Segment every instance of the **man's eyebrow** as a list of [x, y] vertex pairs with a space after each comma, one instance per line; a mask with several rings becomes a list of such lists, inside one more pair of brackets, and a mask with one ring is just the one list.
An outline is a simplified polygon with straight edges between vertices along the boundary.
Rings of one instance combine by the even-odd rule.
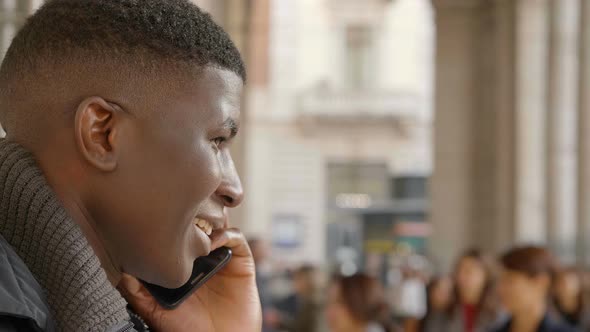
[[231, 132], [231, 138], [235, 137], [237, 134], [239, 130], [239, 126], [236, 121], [232, 118], [229, 118], [225, 120], [222, 126], [225, 128], [230, 130]]

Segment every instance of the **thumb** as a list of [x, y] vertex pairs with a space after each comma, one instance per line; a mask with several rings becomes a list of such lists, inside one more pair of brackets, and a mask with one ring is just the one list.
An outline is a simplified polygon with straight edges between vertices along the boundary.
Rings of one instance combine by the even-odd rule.
[[229, 229], [223, 229], [214, 231], [211, 236], [212, 250], [216, 249], [223, 246], [229, 247], [232, 251], [234, 256], [239, 257], [252, 257], [252, 254], [247, 242], [246, 238], [240, 230], [236, 228], [231, 228]]

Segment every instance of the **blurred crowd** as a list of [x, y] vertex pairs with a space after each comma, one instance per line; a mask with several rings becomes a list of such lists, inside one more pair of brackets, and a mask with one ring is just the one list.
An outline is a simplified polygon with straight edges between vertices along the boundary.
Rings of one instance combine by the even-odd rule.
[[[267, 250], [262, 242], [254, 240], [250, 243], [257, 263], [257, 280], [264, 312], [264, 332], [398, 332], [501, 332], [505, 331], [532, 332], [540, 331], [547, 332], [590, 331], [590, 272], [564, 265], [548, 250], [542, 247], [530, 246], [513, 248], [498, 258], [474, 249], [467, 250], [458, 256], [449, 274], [439, 274], [406, 268], [396, 287], [388, 287], [380, 278], [361, 273], [346, 276], [334, 275], [310, 265], [305, 265], [282, 275], [274, 274], [265, 262]], [[279, 296], [273, 289], [290, 289]]]

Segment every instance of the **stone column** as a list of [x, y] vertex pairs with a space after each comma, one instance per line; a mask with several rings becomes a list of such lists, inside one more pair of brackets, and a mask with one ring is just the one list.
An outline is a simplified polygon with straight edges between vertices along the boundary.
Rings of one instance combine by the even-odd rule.
[[548, 16], [549, 10], [547, 0], [517, 0], [515, 4], [516, 15], [515, 66], [516, 83], [514, 93], [515, 101], [516, 147], [515, 154], [517, 171], [515, 176], [516, 190], [515, 232], [514, 241], [519, 242], [545, 243], [546, 239], [545, 182], [546, 141], [545, 137], [546, 125], [546, 105], [547, 79], [546, 60], [547, 52]]
[[512, 241], [514, 234], [515, 198], [515, 146], [516, 134], [514, 94], [515, 86], [515, 46], [516, 32], [515, 19], [516, 15], [514, 2], [510, 0], [500, 0], [493, 2], [486, 2], [479, 10], [479, 34], [477, 38], [478, 60], [476, 64], [477, 103], [472, 111], [474, 115], [473, 120], [473, 190], [471, 206], [472, 212], [473, 244], [484, 250], [493, 252], [504, 243]]
[[590, 265], [590, 92], [590, 1], [583, 0], [581, 4], [580, 17], [579, 60], [578, 117], [578, 203], [577, 255], [579, 264], [586, 266]]
[[548, 237], [550, 247], [569, 262], [573, 262], [575, 258], [577, 175], [576, 155], [577, 127], [576, 120], [577, 114], [578, 72], [578, 24], [580, 0], [551, 0], [550, 31], [549, 75], [548, 88], [548, 114], [547, 133], [548, 157], [547, 181]]
[[467, 246], [477, 246], [489, 252], [500, 252], [516, 242], [544, 242], [546, 238], [545, 177], [546, 148], [545, 144], [547, 71], [546, 66], [548, 23], [548, 0], [447, 1], [434, 1], [437, 9], [437, 40], [435, 130], [435, 164], [431, 187], [432, 206], [431, 217], [434, 228], [431, 248], [446, 264], [461, 250]]
[[[487, 169], [490, 176], [488, 197], [482, 196], [480, 202], [493, 202], [488, 210], [479, 209], [477, 213], [484, 216], [489, 214], [488, 224], [481, 230], [479, 238], [483, 241], [488, 238], [489, 243], [486, 249], [492, 252], [498, 251], [508, 242], [512, 242], [515, 236], [516, 188], [516, 112], [515, 97], [516, 39], [516, 4], [511, 0], [495, 1], [494, 8], [487, 10], [492, 17], [487, 25], [491, 26], [492, 41], [489, 51], [482, 50], [482, 56], [487, 57], [487, 65], [482, 66], [487, 71], [487, 75], [490, 79], [491, 86], [482, 86], [482, 94], [489, 96], [481, 100], [482, 109], [480, 113], [491, 113], [493, 126], [489, 143], [493, 156], [492, 163], [488, 164]], [[479, 189], [485, 192], [486, 187]]]
[[473, 150], [473, 177], [472, 214], [473, 242], [482, 249], [492, 252], [501, 251], [516, 242], [545, 242], [545, 202], [544, 172], [545, 154], [545, 119], [546, 83], [547, 26], [548, 4], [546, 0], [499, 0], [491, 2], [486, 2], [480, 7], [479, 26], [477, 67], [477, 103], [472, 112], [476, 114], [473, 124], [474, 130], [472, 140], [476, 145]]
[[481, 1], [469, 1], [435, 0], [436, 16], [436, 37], [437, 41], [436, 60], [434, 141], [434, 171], [430, 186], [432, 201], [430, 217], [434, 228], [433, 236], [430, 241], [430, 249], [440, 260], [441, 266], [448, 266], [458, 251], [471, 244], [473, 240], [471, 202], [473, 184], [472, 169], [473, 140], [474, 132], [472, 125], [475, 114], [474, 109], [476, 104], [477, 80], [474, 66], [477, 56], [476, 44], [478, 27], [478, 8]]

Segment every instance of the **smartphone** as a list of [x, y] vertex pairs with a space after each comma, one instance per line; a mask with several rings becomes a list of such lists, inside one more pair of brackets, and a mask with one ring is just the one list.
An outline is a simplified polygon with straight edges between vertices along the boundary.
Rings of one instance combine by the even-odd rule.
[[161, 306], [167, 309], [174, 309], [219, 271], [229, 262], [232, 256], [232, 250], [226, 247], [221, 247], [211, 252], [208, 256], [199, 257], [195, 260], [192, 273], [190, 279], [181, 287], [173, 289], [166, 288], [143, 281], [141, 281], [150, 293], [157, 301]]

